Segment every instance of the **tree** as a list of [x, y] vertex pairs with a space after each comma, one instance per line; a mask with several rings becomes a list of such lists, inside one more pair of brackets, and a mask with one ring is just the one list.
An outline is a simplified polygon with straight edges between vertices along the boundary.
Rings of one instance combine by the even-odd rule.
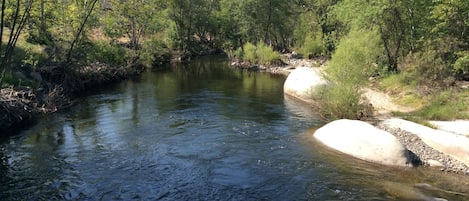
[[162, 26], [157, 20], [162, 17], [160, 13], [167, 6], [164, 1], [158, 0], [112, 0], [110, 3], [109, 8], [105, 10], [104, 17], [105, 33], [112, 38], [119, 38], [125, 36], [129, 39], [128, 44], [128, 48], [135, 50], [139, 50], [141, 43], [141, 38], [148, 32], [153, 33]]
[[179, 49], [184, 51], [195, 52], [196, 41], [207, 43], [211, 36], [216, 35], [213, 25], [216, 21], [214, 18], [218, 1], [212, 0], [171, 0], [169, 3], [169, 17], [175, 24], [175, 35], [173, 39]]
[[[4, 75], [6, 71], [9, 66], [16, 44], [23, 29], [25, 25], [29, 18], [29, 14], [32, 6], [32, 0], [28, 0], [22, 3], [21, 0], [17, 0], [16, 3], [10, 2], [6, 2], [6, 0], [2, 0], [0, 19], [0, 69], [1, 73], [0, 78], [0, 84], [2, 83]], [[4, 50], [3, 45], [4, 27], [7, 26], [10, 30], [7, 44]], [[7, 9], [11, 9], [11, 16], [7, 16], [10, 17], [6, 19]]]
[[406, 55], [409, 50], [403, 50], [404, 44], [408, 44], [407, 40], [410, 40], [407, 33], [411, 33], [408, 19], [404, 15], [406, 9], [402, 1], [392, 0], [382, 0], [369, 3], [365, 0], [344, 0], [335, 6], [334, 13], [340, 22], [341, 21], [346, 26], [348, 30], [353, 29], [365, 29], [363, 30], [378, 28], [382, 42], [384, 46], [384, 55], [386, 55], [385, 63], [389, 72], [396, 72], [399, 70], [398, 65], [400, 58]]
[[68, 63], [70, 62], [72, 58], [72, 54], [74, 49], [74, 47], [80, 38], [82, 34], [86, 24], [90, 16], [93, 11], [98, 0], [93, 0], [91, 3], [87, 4], [85, 2], [86, 13], [84, 13], [84, 18], [80, 24], [80, 25], [75, 35], [75, 36], [70, 45], [70, 47], [67, 54], [66, 63]]

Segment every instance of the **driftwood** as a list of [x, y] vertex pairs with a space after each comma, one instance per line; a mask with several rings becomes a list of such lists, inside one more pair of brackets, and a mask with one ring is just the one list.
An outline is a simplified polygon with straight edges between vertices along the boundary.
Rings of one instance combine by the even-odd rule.
[[110, 67], [109, 65], [102, 63], [96, 62], [87, 65], [83, 65], [76, 67], [49, 67], [40, 69], [40, 73], [51, 83], [56, 83], [61, 85], [64, 89], [64, 93], [68, 93], [72, 94], [97, 85], [100, 85], [120, 80], [125, 79], [130, 76], [136, 75], [142, 72], [143, 68], [131, 67]]
[[32, 118], [32, 114], [36, 112], [35, 109], [37, 105], [35, 100], [36, 100], [35, 94], [29, 89], [23, 89], [5, 88], [0, 90], [0, 128], [6, 128], [24, 120]]
[[42, 86], [35, 90], [25, 87], [12, 87], [0, 89], [0, 133], [4, 130], [27, 120], [33, 119], [36, 115], [55, 112], [60, 109], [69, 106], [71, 102], [70, 99], [74, 94], [89, 88], [124, 79], [142, 72], [143, 68], [130, 67], [114, 68], [102, 63], [93, 63], [91, 64], [73, 68], [66, 68], [53, 65], [49, 67], [40, 68], [39, 71], [43, 79]]

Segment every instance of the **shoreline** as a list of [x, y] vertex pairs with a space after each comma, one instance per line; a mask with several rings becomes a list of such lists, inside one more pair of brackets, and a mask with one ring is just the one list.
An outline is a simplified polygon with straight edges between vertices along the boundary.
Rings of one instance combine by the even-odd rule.
[[33, 125], [40, 116], [50, 114], [64, 109], [72, 105], [73, 99], [81, 93], [89, 89], [107, 84], [124, 80], [140, 75], [144, 70], [144, 68], [136, 66], [116, 67], [112, 67], [106, 64], [97, 62], [68, 69], [65, 72], [63, 66], [55, 66], [39, 68], [38, 72], [40, 79], [40, 85], [35, 89], [28, 87], [8, 87], [0, 89], [0, 127], [0, 139], [10, 136], [20, 130], [25, 126]]
[[[394, 128], [383, 123], [386, 119], [394, 118], [390, 111], [394, 109], [410, 111], [410, 108], [392, 103], [389, 96], [380, 92], [370, 93], [370, 89], [365, 89], [364, 97], [368, 99], [374, 99], [369, 102], [373, 102], [374, 113], [372, 117], [366, 121], [370, 123], [379, 129], [389, 132], [393, 135], [407, 148], [410, 153], [410, 158], [419, 167], [434, 169], [444, 172], [458, 174], [469, 175], [469, 166], [451, 156], [436, 149], [428, 145], [420, 138], [415, 134], [399, 128]], [[277, 66], [259, 68], [259, 71], [288, 76], [292, 70], [296, 69], [296, 67], [304, 67], [319, 68], [323, 66], [324, 62], [319, 65], [315, 61], [304, 59], [287, 58], [287, 65], [279, 67]], [[306, 101], [300, 98], [294, 97], [301, 101], [304, 101], [306, 104], [311, 105], [310, 101]]]

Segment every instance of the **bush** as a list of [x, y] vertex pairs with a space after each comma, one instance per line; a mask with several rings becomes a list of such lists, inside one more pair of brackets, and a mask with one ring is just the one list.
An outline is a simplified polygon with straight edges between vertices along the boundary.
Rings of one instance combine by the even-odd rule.
[[230, 58], [234, 58], [241, 59], [243, 58], [243, 50], [241, 47], [235, 50], [232, 50], [228, 51], [228, 55]]
[[453, 69], [454, 67], [455, 72], [457, 77], [463, 77], [469, 75], [469, 53], [468, 51], [458, 52], [458, 58], [454, 64]]
[[169, 49], [163, 41], [158, 40], [154, 39], [156, 40], [150, 40], [143, 43], [142, 47], [139, 51], [140, 59], [141, 63], [146, 67], [154, 67], [155, 65], [159, 65], [163, 63], [168, 62], [171, 58], [170, 50]]
[[247, 61], [253, 64], [257, 64], [268, 65], [272, 64], [280, 59], [280, 54], [272, 49], [272, 48], [261, 41], [257, 43], [257, 46], [249, 42], [243, 45], [243, 50], [244, 50], [241, 54], [238, 50], [232, 54], [235, 56], [241, 56], [240, 58], [245, 61]]
[[452, 80], [454, 79], [454, 74], [455, 70], [464, 70], [465, 61], [464, 56], [458, 58], [457, 52], [459, 48], [458, 46], [459, 42], [455, 39], [449, 38], [440, 38], [428, 42], [425, 44], [425, 48], [421, 51], [406, 57], [402, 66], [402, 70], [412, 74], [414, 78], [418, 81], [419, 85], [424, 85], [433, 88], [445, 88], [452, 84]]
[[109, 42], [105, 41], [100, 41], [92, 43], [92, 50], [87, 52], [87, 61], [90, 62], [99, 62], [108, 64], [114, 66], [122, 66], [126, 64], [125, 57], [126, 59], [126, 50], [121, 46], [117, 44], [110, 44]]
[[249, 42], [243, 45], [243, 55], [242, 59], [251, 63], [257, 63], [256, 48], [257, 47], [253, 44]]
[[436, 51], [432, 50], [425, 50], [425, 51], [417, 53], [406, 58], [406, 62], [402, 65], [404, 73], [411, 74], [414, 79], [418, 82], [418, 85], [425, 85], [429, 86], [433, 88], [441, 87], [444, 82], [439, 82], [446, 79], [451, 76], [451, 68], [448, 64], [444, 62], [442, 58], [438, 56]]
[[369, 76], [373, 74], [376, 70], [374, 63], [382, 51], [379, 41], [379, 34], [375, 31], [351, 31], [348, 36], [341, 40], [337, 47], [337, 51], [332, 55], [332, 59], [329, 66], [326, 69], [326, 73], [334, 85], [329, 88], [324, 89], [320, 92], [319, 107], [319, 112], [325, 117], [329, 119], [338, 119], [342, 118], [353, 119], [360, 119], [371, 114], [372, 108], [368, 104], [361, 101], [362, 94], [359, 87], [366, 82]]
[[320, 93], [318, 101], [319, 103], [318, 109], [320, 114], [327, 119], [361, 119], [368, 116], [372, 114], [372, 107], [368, 104], [361, 101], [362, 96], [358, 87], [352, 84], [348, 83], [338, 83], [334, 85], [322, 88], [319, 93]]
[[305, 37], [304, 42], [305, 43], [301, 44], [298, 50], [299, 53], [303, 55], [305, 55], [310, 58], [313, 57], [318, 57], [322, 55], [324, 51], [324, 48], [321, 36], [320, 33], [321, 32], [315, 34], [315, 35], [310, 33]]
[[258, 42], [257, 46], [256, 55], [258, 59], [258, 63], [260, 64], [267, 65], [271, 64], [275, 61], [280, 59], [280, 57], [279, 53], [274, 51], [271, 47], [262, 42]]
[[325, 70], [332, 80], [336, 80], [342, 82], [349, 82], [357, 84], [363, 84], [372, 75], [377, 71], [377, 66], [376, 62], [378, 57], [382, 55], [382, 49], [378, 32], [377, 31], [357, 30], [352, 30], [345, 38], [341, 40], [337, 47], [336, 51], [333, 55], [329, 67]]
[[[22, 80], [19, 78], [13, 75], [9, 72], [5, 72], [5, 73], [2, 78], [0, 76], [1, 85], [0, 88], [4, 88], [10, 86], [20, 86], [22, 84]], [[0, 75], [2, 77], [1, 73], [0, 71]]]

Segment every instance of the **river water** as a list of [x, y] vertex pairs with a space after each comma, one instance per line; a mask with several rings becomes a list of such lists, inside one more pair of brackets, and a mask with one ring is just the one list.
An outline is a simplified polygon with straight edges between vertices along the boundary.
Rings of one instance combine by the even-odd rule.
[[351, 158], [330, 150], [313, 140], [311, 136], [315, 127], [325, 124], [310, 108], [283, 95], [282, 89], [285, 77], [237, 70], [229, 67], [227, 61], [221, 58], [206, 58], [174, 66], [170, 70], [146, 73], [137, 80], [129, 80], [108, 88], [92, 91], [73, 107], [65, 111], [42, 118], [36, 125], [0, 142], [0, 200], [407, 200], [431, 200], [433, 196], [452, 200], [469, 200], [469, 177], [462, 175], [446, 174], [438, 171], [419, 168], [399, 169], [372, 164]]

